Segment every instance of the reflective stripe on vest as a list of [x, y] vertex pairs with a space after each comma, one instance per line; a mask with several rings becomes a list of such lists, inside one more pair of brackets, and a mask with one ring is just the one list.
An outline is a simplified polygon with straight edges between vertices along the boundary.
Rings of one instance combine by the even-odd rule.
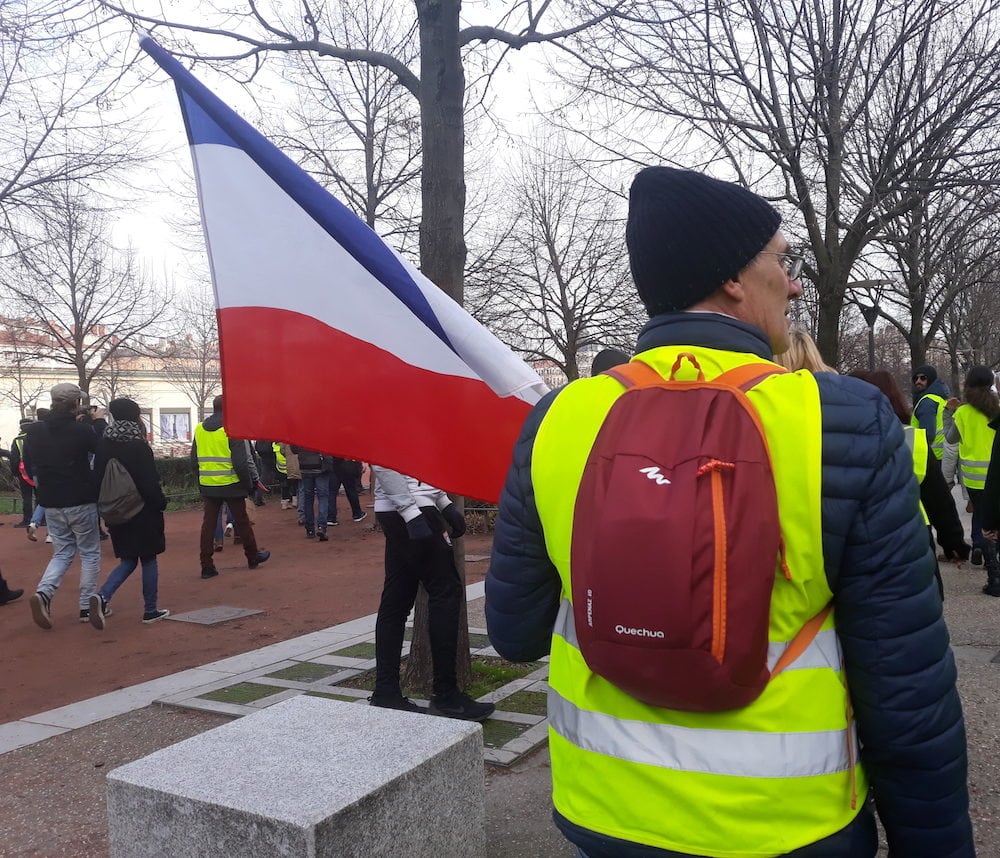
[[228, 437], [223, 427], [213, 431], [206, 430], [201, 422], [195, 428], [195, 439], [198, 461], [199, 484], [206, 487], [231, 485], [241, 482], [233, 467]]
[[281, 451], [279, 443], [275, 442], [272, 445], [272, 449], [275, 454], [276, 460], [276, 468], [279, 473], [283, 474], [287, 474], [287, 463], [285, 455]]
[[944, 414], [946, 400], [941, 396], [934, 394], [926, 394], [915, 402], [913, 414], [911, 416], [911, 425], [920, 429], [920, 424], [916, 416], [916, 410], [924, 399], [929, 399], [936, 403], [935, 426], [933, 437], [928, 439], [932, 452], [939, 461], [943, 458], [945, 441]]
[[989, 418], [970, 404], [963, 404], [954, 412], [954, 420], [961, 436], [959, 447], [959, 463], [962, 482], [969, 489], [980, 489], [984, 488], [992, 450], [995, 432], [989, 425]]
[[[574, 511], [584, 466], [604, 418], [624, 388], [610, 377], [600, 376], [571, 383], [559, 392], [540, 424], [532, 450], [531, 478], [547, 551], [561, 578], [563, 600], [552, 640], [550, 671], [550, 748], [555, 808], [572, 823], [606, 835], [686, 854], [735, 858], [783, 854], [826, 837], [848, 825], [862, 805], [867, 788], [864, 772], [859, 764], [833, 614], [804, 654], [773, 680], [757, 700], [741, 709], [710, 713], [669, 710], [645, 705], [590, 671], [576, 644], [573, 622], [570, 562]], [[808, 619], [832, 599], [823, 567], [821, 504], [821, 419], [816, 378], [806, 372], [771, 376], [748, 393], [765, 429], [776, 480], [780, 520], [791, 580], [786, 580], [777, 564], [768, 634], [768, 662], [773, 664]], [[748, 361], [748, 355], [687, 346], [656, 348], [640, 357], [666, 376], [679, 351], [693, 352], [709, 380]]]

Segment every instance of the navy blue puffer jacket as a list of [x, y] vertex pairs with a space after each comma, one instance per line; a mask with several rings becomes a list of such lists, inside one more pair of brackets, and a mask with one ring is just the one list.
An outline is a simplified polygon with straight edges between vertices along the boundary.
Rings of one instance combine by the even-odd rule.
[[[823, 373], [817, 375], [822, 411], [822, 515], [824, 558], [862, 749], [862, 757], [893, 856], [904, 858], [968, 858], [975, 855], [968, 811], [966, 742], [961, 707], [955, 685], [956, 671], [933, 572], [934, 562], [916, 502], [918, 490], [900, 424], [880, 391], [856, 379]], [[491, 642], [501, 655], [512, 660], [531, 660], [547, 654], [560, 597], [560, 580], [547, 555], [530, 477], [531, 453], [535, 432], [558, 390], [541, 401], [529, 416], [517, 445], [501, 502], [486, 590], [486, 614]], [[717, 314], [668, 314], [652, 318], [639, 338], [638, 353], [661, 345], [692, 344], [771, 359], [771, 348], [759, 328]], [[565, 833], [594, 854], [672, 855], [642, 846], [635, 852], [621, 841], [601, 846], [602, 835], [571, 830], [557, 817]], [[854, 857], [851, 846], [824, 841], [820, 855]], [[813, 855], [808, 847], [795, 855]]]

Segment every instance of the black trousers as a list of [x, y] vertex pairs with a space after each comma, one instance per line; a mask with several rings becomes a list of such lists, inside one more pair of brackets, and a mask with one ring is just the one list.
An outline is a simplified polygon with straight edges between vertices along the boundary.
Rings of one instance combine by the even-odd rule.
[[352, 511], [352, 515], [356, 518], [361, 516], [363, 511], [361, 507], [356, 486], [356, 478], [350, 467], [342, 463], [335, 463], [331, 477], [330, 496], [330, 521], [337, 521], [337, 496], [342, 485]]
[[428, 618], [433, 671], [433, 691], [435, 695], [447, 695], [457, 690], [456, 659], [462, 589], [451, 546], [446, 539], [444, 522], [436, 508], [421, 508], [435, 533], [432, 539], [410, 540], [402, 517], [397, 513], [376, 513], [385, 539], [385, 580], [376, 622], [376, 697], [400, 695], [400, 664], [406, 619], [414, 604], [420, 583], [428, 593]]

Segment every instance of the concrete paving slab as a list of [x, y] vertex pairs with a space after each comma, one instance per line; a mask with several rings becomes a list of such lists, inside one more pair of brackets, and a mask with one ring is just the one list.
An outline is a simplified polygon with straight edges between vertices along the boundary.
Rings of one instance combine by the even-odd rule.
[[16, 721], [0, 725], [0, 754], [20, 748], [66, 732], [69, 728], [64, 728], [22, 721]]
[[215, 606], [177, 614], [172, 614], [165, 619], [170, 621], [191, 623], [202, 625], [213, 625], [257, 614], [263, 613], [262, 609], [250, 609], [227, 606]]

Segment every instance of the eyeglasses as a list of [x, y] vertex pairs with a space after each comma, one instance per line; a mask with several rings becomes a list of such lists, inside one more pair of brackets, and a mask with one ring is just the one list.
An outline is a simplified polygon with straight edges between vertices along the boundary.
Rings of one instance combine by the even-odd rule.
[[804, 257], [797, 254], [786, 252], [780, 252], [760, 251], [761, 254], [774, 255], [780, 257], [780, 263], [787, 277], [792, 280], [798, 279], [801, 274], [804, 263]]

